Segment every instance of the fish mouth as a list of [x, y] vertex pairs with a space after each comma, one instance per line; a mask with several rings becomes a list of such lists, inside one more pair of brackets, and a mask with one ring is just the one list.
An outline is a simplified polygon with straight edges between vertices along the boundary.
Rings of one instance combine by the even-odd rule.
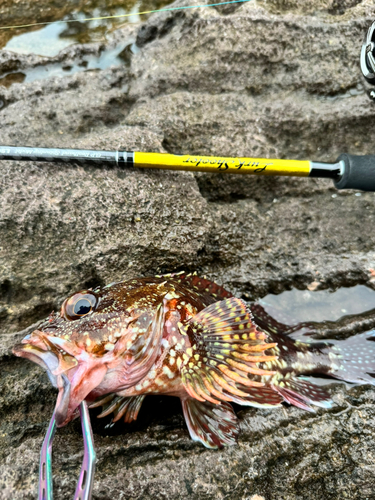
[[58, 337], [54, 337], [40, 331], [36, 331], [26, 337], [12, 349], [16, 356], [28, 359], [45, 369], [52, 385], [59, 390], [55, 408], [55, 418], [57, 427], [63, 427], [78, 415], [77, 409], [80, 404], [93, 389], [98, 386], [104, 377], [107, 370], [106, 366], [101, 363], [96, 359], [91, 357], [82, 349], [78, 348], [76, 344], [64, 340]]

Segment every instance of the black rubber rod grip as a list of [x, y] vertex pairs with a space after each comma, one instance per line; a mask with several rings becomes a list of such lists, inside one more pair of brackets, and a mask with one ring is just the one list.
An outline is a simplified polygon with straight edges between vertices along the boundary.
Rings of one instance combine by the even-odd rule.
[[338, 189], [356, 189], [364, 191], [375, 191], [375, 155], [357, 156], [347, 154], [343, 154], [338, 158], [337, 162], [343, 162], [345, 166], [343, 175], [341, 177], [338, 181], [334, 181], [335, 187]]

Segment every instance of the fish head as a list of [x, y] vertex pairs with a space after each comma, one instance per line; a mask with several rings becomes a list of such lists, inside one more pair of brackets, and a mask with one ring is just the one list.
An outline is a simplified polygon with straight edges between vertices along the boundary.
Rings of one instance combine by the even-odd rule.
[[139, 301], [139, 295], [129, 293], [125, 282], [114, 286], [80, 291], [67, 298], [62, 305], [60, 312], [53, 313], [32, 332], [13, 348], [13, 353], [17, 356], [26, 358], [36, 363], [46, 370], [51, 382], [59, 390], [55, 410], [56, 423], [58, 427], [64, 426], [77, 415], [77, 408], [84, 399], [92, 400], [101, 395], [126, 389], [137, 384], [150, 369], [156, 358], [162, 335], [162, 299], [156, 300], [158, 296], [154, 293], [151, 300]]

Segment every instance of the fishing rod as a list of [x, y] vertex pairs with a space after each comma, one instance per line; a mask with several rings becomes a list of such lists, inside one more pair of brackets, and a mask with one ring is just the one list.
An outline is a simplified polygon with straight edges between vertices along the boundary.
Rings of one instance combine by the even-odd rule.
[[[87, 164], [85, 163], [113, 165], [122, 168], [143, 168], [175, 170], [179, 171], [218, 172], [247, 175], [291, 176], [332, 179], [337, 189], [357, 189], [365, 191], [375, 191], [375, 155], [359, 156], [343, 154], [333, 163], [294, 160], [190, 155], [178, 155], [158, 153], [150, 153], [126, 151], [107, 151], [49, 148], [16, 147], [12, 146], [0, 146], [0, 160], [56, 162]], [[362, 73], [368, 82], [375, 85], [375, 21], [369, 28], [362, 47], [360, 60]], [[233, 0], [219, 3], [167, 8], [142, 13], [146, 13], [194, 8], [246, 2], [252, 0]], [[55, 23], [48, 22], [17, 26], [4, 26], [0, 29], [10, 29]], [[115, 16], [109, 16], [94, 19], [110, 19], [116, 17], [125, 17], [131, 14]], [[371, 91], [370, 95], [375, 101], [375, 91]], [[95, 18], [88, 18], [84, 21], [89, 21]]]
[[365, 191], [375, 191], [375, 155], [359, 156], [343, 154], [333, 163], [327, 163], [311, 161], [236, 157], [189, 155], [180, 155], [157, 153], [122, 151], [107, 151], [72, 149], [43, 148], [0, 146], [0, 160], [55, 162], [104, 165], [111, 165], [127, 169], [138, 168], [201, 172], [218, 172], [247, 175], [290, 176], [332, 179], [337, 189], [357, 189]]

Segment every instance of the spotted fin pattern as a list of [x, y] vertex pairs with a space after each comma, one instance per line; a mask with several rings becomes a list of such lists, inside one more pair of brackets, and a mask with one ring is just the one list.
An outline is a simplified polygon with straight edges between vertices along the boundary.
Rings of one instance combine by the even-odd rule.
[[294, 377], [277, 382], [271, 386], [283, 397], [285, 401], [291, 404], [307, 411], [314, 412], [310, 405], [314, 405], [319, 407], [328, 408], [332, 408], [332, 400], [330, 394], [324, 389], [308, 381]]
[[186, 286], [190, 287], [195, 290], [201, 293], [202, 295], [207, 294], [213, 297], [217, 300], [220, 300], [232, 297], [232, 294], [214, 282], [209, 280], [205, 278], [201, 278], [195, 274], [190, 274], [188, 275], [182, 275], [178, 277], [179, 282], [183, 283]]
[[179, 325], [182, 334], [188, 336], [192, 347], [187, 348], [183, 356], [184, 361], [181, 370], [181, 376], [185, 389], [191, 397], [201, 402], [208, 401], [214, 404], [218, 404], [222, 401], [232, 401], [244, 405], [265, 406], [275, 406], [281, 402], [280, 396], [269, 388], [259, 379], [263, 376], [273, 376], [275, 372], [258, 368], [257, 363], [274, 361], [278, 357], [266, 355], [265, 351], [270, 348], [275, 347], [276, 343], [266, 344], [267, 334], [258, 331], [252, 322], [250, 313], [242, 300], [235, 298], [231, 298], [213, 304], [207, 307], [183, 325]]
[[128, 397], [117, 396], [114, 394], [110, 394], [90, 404], [90, 408], [102, 406], [103, 410], [101, 414], [98, 415], [98, 418], [102, 418], [113, 412], [114, 414], [113, 423], [124, 417], [124, 422], [129, 423], [136, 420], [145, 396], [143, 395]]
[[328, 374], [339, 379], [354, 383], [369, 383], [375, 386], [375, 331], [360, 334], [341, 341], [328, 341], [332, 347], [328, 354], [331, 364]]
[[189, 398], [182, 400], [182, 406], [185, 419], [192, 439], [200, 442], [208, 448], [214, 449], [221, 448], [225, 445], [235, 445], [237, 440], [239, 429], [237, 418], [230, 404], [224, 402], [218, 405], [213, 404], [209, 402], [201, 402], [195, 399]]
[[199, 293], [203, 300], [208, 297], [213, 298], [216, 300], [220, 300], [232, 297], [232, 294], [226, 290], [221, 286], [210, 280], [206, 279], [206, 277], [202, 278], [195, 273], [187, 274], [183, 272], [179, 273], [164, 275], [161, 277], [173, 278], [173, 281], [195, 291]]

